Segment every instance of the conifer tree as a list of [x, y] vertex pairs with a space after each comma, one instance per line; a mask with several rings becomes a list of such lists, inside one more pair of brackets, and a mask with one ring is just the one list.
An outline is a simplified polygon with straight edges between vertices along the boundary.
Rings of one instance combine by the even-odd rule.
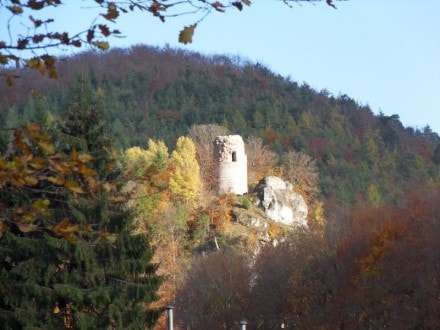
[[53, 329], [58, 328], [98, 329], [103, 328], [151, 328], [160, 313], [156, 310], [148, 310], [148, 305], [157, 298], [155, 294], [161, 279], [155, 275], [156, 267], [151, 264], [152, 253], [145, 235], [131, 235], [129, 218], [125, 215], [120, 217], [114, 217], [105, 225], [119, 234], [113, 243], [98, 243], [92, 240], [82, 241], [72, 244], [64, 239], [47, 232], [35, 232], [28, 234], [17, 235], [10, 231], [4, 233], [0, 245], [0, 258], [2, 262], [0, 277], [2, 296], [0, 300], [0, 329], [41, 328]]
[[109, 125], [106, 123], [102, 97], [93, 88], [89, 78], [81, 74], [77, 79], [69, 93], [66, 106], [67, 110], [63, 115], [61, 126], [60, 144], [63, 148], [80, 150], [91, 154], [93, 158], [92, 162], [99, 175], [105, 174], [106, 150], [112, 146], [113, 142], [108, 132]]
[[[60, 195], [58, 200], [51, 200], [50, 209], [44, 215], [50, 223], [59, 223], [51, 227], [44, 227], [31, 231], [20, 231], [13, 227], [8, 231], [0, 232], [0, 322], [0, 329], [41, 328], [53, 329], [58, 328], [93, 329], [113, 328], [124, 329], [152, 328], [161, 311], [148, 307], [156, 298], [156, 294], [162, 278], [156, 275], [156, 266], [152, 264], [153, 250], [149, 244], [149, 236], [144, 233], [134, 235], [132, 215], [123, 209], [122, 204], [111, 199], [111, 190], [117, 189], [117, 185], [105, 184], [93, 194], [82, 194], [74, 189], [72, 193]], [[91, 163], [93, 173], [106, 169], [110, 159], [102, 149], [110, 139], [101, 130], [99, 113], [81, 95], [77, 95], [79, 102], [74, 104], [67, 116], [69, 125], [61, 129], [80, 147], [84, 145], [87, 152], [100, 158]], [[100, 171], [100, 182], [116, 176], [115, 171]], [[63, 151], [69, 154], [77, 155], [74, 144], [66, 144]], [[72, 239], [69, 231], [76, 231], [79, 239]], [[63, 219], [61, 222], [49, 219]], [[87, 93], [93, 94], [90, 88]], [[4, 202], [5, 207], [11, 205]]]

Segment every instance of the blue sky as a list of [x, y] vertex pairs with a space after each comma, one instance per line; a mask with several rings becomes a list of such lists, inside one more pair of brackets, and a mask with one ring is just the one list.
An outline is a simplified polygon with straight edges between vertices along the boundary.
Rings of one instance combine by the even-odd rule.
[[[299, 83], [305, 82], [317, 90], [326, 89], [334, 95], [346, 94], [360, 103], [369, 106], [377, 114], [380, 110], [387, 115], [398, 114], [404, 125], [421, 128], [427, 125], [440, 134], [440, 32], [440, 0], [352, 0], [336, 3], [338, 9], [334, 10], [323, 2], [312, 4], [292, 4], [292, 9], [278, 0], [255, 0], [241, 12], [232, 8], [225, 13], [213, 13], [199, 24], [194, 34], [193, 43], [185, 46], [177, 42], [178, 33], [183, 26], [192, 24], [198, 17], [184, 16], [170, 19], [163, 23], [147, 14], [138, 13], [122, 16], [117, 25], [126, 38], [110, 40], [112, 46], [127, 46], [143, 43], [151, 45], [179, 47], [209, 55], [216, 54], [238, 55], [253, 62], [260, 62], [276, 73], [286, 76]], [[69, 6], [64, 6], [62, 13], [57, 9], [57, 23], [65, 29], [70, 25], [74, 27], [89, 24], [96, 14], [92, 7], [84, 10], [85, 2], [75, 0], [75, 5], [84, 7], [78, 11]]]

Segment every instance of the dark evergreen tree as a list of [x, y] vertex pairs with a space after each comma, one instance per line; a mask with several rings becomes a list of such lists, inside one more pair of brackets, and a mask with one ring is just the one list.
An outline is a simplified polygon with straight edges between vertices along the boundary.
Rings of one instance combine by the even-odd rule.
[[132, 236], [130, 232], [130, 219], [126, 216], [113, 218], [106, 226], [119, 234], [114, 242], [100, 243], [88, 240], [80, 240], [74, 245], [64, 239], [47, 232], [37, 232], [30, 234], [17, 235], [11, 231], [4, 234], [0, 242], [0, 258], [1, 262], [0, 281], [1, 294], [0, 305], [0, 328], [5, 329], [40, 328], [51, 329], [59, 328], [94, 329], [114, 328], [123, 329], [131, 329], [152, 328], [159, 315], [159, 310], [148, 309], [149, 304], [156, 299], [155, 293], [160, 283], [160, 278], [155, 275], [156, 267], [151, 264], [152, 252], [145, 235]]
[[70, 150], [74, 149], [90, 153], [93, 158], [93, 165], [95, 169], [101, 177], [105, 174], [105, 164], [107, 155], [106, 148], [112, 147], [112, 140], [108, 133], [110, 125], [106, 121], [102, 98], [93, 88], [89, 78], [81, 74], [77, 79], [69, 93], [66, 103], [67, 111], [62, 114], [62, 118], [60, 140], [60, 146], [66, 150]]
[[[156, 267], [152, 262], [153, 251], [149, 244], [149, 237], [145, 234], [132, 235], [132, 215], [123, 211], [121, 204], [111, 200], [103, 184], [104, 189], [94, 191], [93, 195], [85, 194], [59, 194], [57, 199], [51, 200], [51, 210], [46, 215], [48, 222], [58, 223], [51, 228], [47, 227], [34, 231], [20, 231], [13, 227], [8, 231], [0, 230], [0, 329], [42, 328], [51, 329], [62, 328], [91, 329], [135, 329], [152, 328], [160, 314], [160, 310], [148, 308], [155, 298], [162, 277], [156, 275]], [[101, 182], [117, 176], [116, 171], [108, 171], [109, 157], [104, 149], [112, 147], [103, 123], [102, 109], [99, 105], [99, 100], [86, 80], [79, 78], [73, 89], [68, 110], [65, 114], [58, 143], [61, 153], [73, 154], [75, 150], [87, 152], [92, 156], [91, 167], [97, 173]], [[39, 187], [38, 193], [53, 192], [54, 187]], [[71, 230], [78, 231], [79, 239], [74, 239], [67, 233]], [[118, 186], [108, 184], [109, 191]], [[61, 221], [65, 216], [70, 220]], [[12, 205], [6, 201], [3, 205]]]

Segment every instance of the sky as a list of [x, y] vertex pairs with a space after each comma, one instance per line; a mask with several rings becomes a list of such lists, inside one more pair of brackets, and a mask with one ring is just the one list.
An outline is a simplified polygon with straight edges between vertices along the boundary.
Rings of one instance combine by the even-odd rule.
[[[397, 114], [404, 125], [422, 129], [428, 124], [434, 132], [440, 133], [440, 14], [440, 0], [363, 0], [333, 1], [337, 6], [336, 10], [326, 5], [324, 1], [316, 3], [291, 3], [291, 8], [279, 0], [253, 0], [251, 5], [240, 12], [232, 7], [224, 13], [213, 12], [197, 25], [191, 44], [183, 45], [177, 42], [179, 32], [183, 27], [194, 23], [199, 18], [190, 14], [169, 19], [164, 23], [148, 14], [139, 13], [124, 15], [119, 18], [115, 27], [122, 31], [125, 37], [109, 40], [112, 47], [129, 47], [136, 44], [177, 47], [207, 55], [224, 54], [263, 64], [272, 71], [299, 83], [306, 83], [318, 91], [325, 89], [335, 96], [346, 94], [362, 105], [369, 105], [374, 113]], [[91, 1], [66, 1], [69, 5], [57, 10], [56, 23], [65, 29], [70, 25], [75, 27], [90, 23], [96, 15], [96, 10], [85, 5]], [[73, 9], [72, 2], [78, 7]]]

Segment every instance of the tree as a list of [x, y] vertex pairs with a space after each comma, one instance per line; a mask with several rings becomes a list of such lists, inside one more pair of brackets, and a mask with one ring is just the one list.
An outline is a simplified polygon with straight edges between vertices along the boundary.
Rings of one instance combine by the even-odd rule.
[[151, 262], [153, 251], [149, 246], [147, 234], [132, 235], [132, 217], [121, 209], [121, 205], [115, 197], [116, 185], [107, 181], [98, 180], [95, 169], [89, 167], [92, 158], [89, 154], [79, 153], [74, 149], [66, 155], [56, 150], [49, 136], [41, 132], [35, 124], [16, 130], [9, 150], [0, 159], [0, 185], [1, 191], [0, 212], [0, 290], [2, 294], [0, 301], [0, 326], [5, 329], [42, 327], [49, 328], [100, 328], [115, 327], [119, 328], [153, 326], [161, 311], [148, 308], [156, 298], [156, 292], [162, 279], [155, 274], [156, 268]]
[[335, 265], [338, 275], [333, 302], [329, 311], [333, 315], [332, 324], [352, 328], [437, 328], [440, 323], [438, 314], [439, 304], [434, 298], [440, 292], [435, 280], [440, 264], [440, 256], [438, 251], [439, 229], [439, 202], [438, 184], [430, 186], [416, 187], [406, 195], [406, 205], [402, 207], [383, 205], [373, 208], [368, 205], [355, 205], [350, 215], [350, 224], [345, 233], [345, 237], [339, 243], [336, 254]]
[[[79, 48], [86, 44], [100, 50], [107, 50], [109, 46], [108, 37], [121, 35], [121, 31], [116, 28], [111, 28], [108, 24], [116, 24], [119, 17], [124, 14], [137, 12], [148, 13], [164, 22], [174, 17], [189, 14], [196, 19], [191, 24], [183, 28], [179, 34], [179, 42], [186, 44], [191, 43], [195, 28], [204, 19], [213, 12], [223, 13], [232, 8], [242, 11], [245, 5], [250, 6], [252, 1], [246, 0], [228, 0], [224, 2], [200, 0], [195, 1], [185, 0], [159, 1], [155, 0], [133, 1], [128, 0], [115, 2], [108, 0], [84, 1], [80, 4], [89, 10], [93, 6], [98, 6], [96, 18], [92, 22], [90, 26], [80, 27], [74, 31], [59, 31], [53, 27], [56, 20], [56, 14], [48, 15], [53, 17], [47, 18], [47, 13], [53, 13], [55, 9], [67, 2], [60, 0], [49, 0], [41, 1], [29, 0], [25, 1], [7, 0], [0, 5], [3, 16], [1, 30], [8, 31], [9, 39], [0, 40], [0, 65], [9, 66], [26, 66], [52, 78], [57, 78], [56, 57], [51, 53], [53, 49], [62, 48]], [[8, 84], [13, 84], [15, 74], [9, 71], [2, 73], [6, 78]], [[283, 0], [287, 4], [291, 2], [313, 2], [322, 0]], [[331, 0], [325, 0], [328, 5], [335, 7]]]
[[108, 126], [106, 122], [102, 99], [98, 92], [94, 90], [88, 78], [80, 74], [75, 82], [69, 93], [67, 100], [67, 111], [62, 114], [61, 132], [59, 140], [60, 147], [70, 150], [74, 149], [89, 153], [92, 157], [91, 162], [99, 177], [105, 177], [108, 173], [106, 162], [108, 155], [108, 150], [112, 147], [113, 142], [108, 132]]
[[151, 262], [153, 252], [148, 243], [146, 234], [132, 236], [130, 221], [127, 215], [113, 217], [105, 223], [106, 227], [119, 235], [113, 242], [97, 244], [94, 237], [89, 235], [87, 241], [78, 241], [75, 245], [49, 232], [34, 232], [17, 235], [12, 232], [6, 232], [1, 240], [0, 246], [1, 272], [0, 326], [4, 329], [29, 328], [73, 328], [82, 329], [114, 327], [119, 328], [135, 328], [152, 327], [161, 311], [149, 309], [149, 305], [157, 298], [155, 294], [162, 279], [155, 275], [156, 268]]
[[214, 191], [217, 187], [216, 178], [214, 174], [213, 153], [213, 144], [215, 137], [220, 136], [228, 135], [229, 133], [228, 129], [219, 125], [211, 124], [205, 125], [194, 125], [190, 128], [189, 133], [190, 138], [193, 140], [196, 148], [196, 154], [198, 162], [200, 166], [200, 172], [204, 188], [208, 191]]
[[5, 328], [29, 328], [33, 327], [66, 328], [129, 328], [152, 327], [161, 311], [150, 308], [162, 279], [156, 275], [156, 267], [152, 262], [153, 250], [149, 245], [149, 236], [145, 233], [133, 233], [133, 215], [123, 209], [118, 170], [114, 165], [111, 141], [108, 137], [102, 123], [102, 112], [91, 88], [80, 80], [74, 87], [68, 108], [60, 129], [63, 133], [55, 142], [34, 124], [16, 130], [10, 147], [0, 161], [0, 187], [2, 191], [0, 203], [1, 235], [0, 247], [1, 273], [0, 325]]
[[94, 231], [93, 223], [87, 221], [74, 225], [70, 225], [71, 220], [65, 215], [70, 207], [76, 207], [87, 201], [94, 201], [100, 191], [111, 191], [116, 187], [108, 182], [98, 180], [96, 173], [90, 166], [91, 156], [86, 153], [78, 153], [75, 149], [69, 154], [58, 153], [50, 136], [42, 132], [36, 124], [30, 124], [26, 127], [15, 129], [14, 137], [4, 155], [0, 155], [0, 189], [1, 193], [0, 206], [0, 233], [6, 230], [10, 230], [16, 234], [51, 230], [56, 232], [72, 242], [76, 241], [77, 237], [82, 231], [87, 232]]
[[190, 138], [186, 137], [180, 137], [177, 141], [176, 148], [171, 155], [170, 161], [173, 168], [173, 172], [171, 175], [169, 184], [171, 193], [175, 195], [179, 201], [183, 202], [187, 205], [192, 207], [197, 200], [198, 199], [201, 187], [200, 174], [200, 168], [196, 159], [196, 152], [194, 144]]
[[248, 304], [249, 292], [249, 283], [251, 282], [252, 274], [249, 265], [250, 264], [247, 255], [232, 251], [217, 251], [209, 253], [205, 256], [200, 256], [194, 259], [190, 269], [187, 273], [183, 286], [176, 295], [176, 308], [180, 311], [176, 314], [178, 323], [182, 328], [199, 329], [230, 329], [237, 328], [237, 324], [244, 316], [244, 312]]
[[263, 144], [263, 140], [260, 138], [256, 138], [252, 137], [247, 141], [246, 146], [246, 151], [248, 159], [248, 183], [250, 186], [254, 186], [263, 178], [268, 175], [271, 175], [276, 165], [278, 160], [278, 156], [266, 146]]
[[300, 152], [290, 151], [282, 155], [282, 164], [284, 177], [300, 192], [304, 193], [309, 198], [313, 198], [318, 192], [318, 180], [319, 178], [318, 171], [315, 160], [306, 154]]

